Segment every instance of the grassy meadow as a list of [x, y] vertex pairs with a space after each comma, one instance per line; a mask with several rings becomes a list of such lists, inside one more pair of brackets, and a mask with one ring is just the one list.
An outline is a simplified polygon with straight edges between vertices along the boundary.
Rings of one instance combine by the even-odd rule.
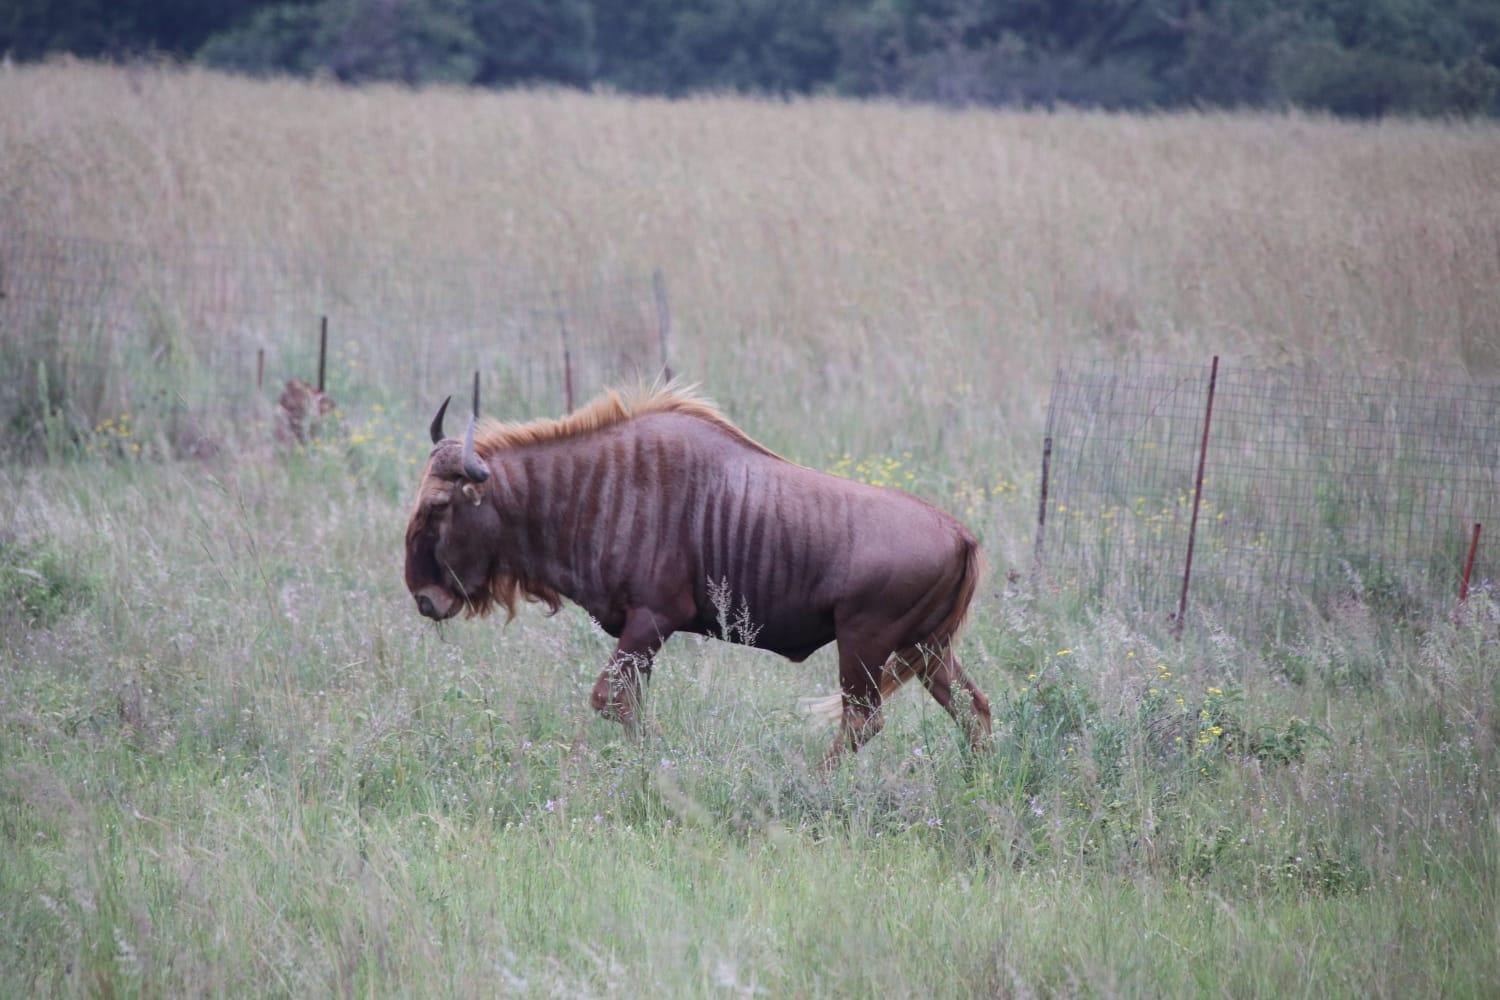
[[[611, 644], [578, 610], [434, 626], [417, 616], [401, 581], [402, 538], [433, 400], [403, 397], [398, 375], [433, 334], [344, 337], [332, 362], [349, 422], [308, 449], [274, 446], [267, 412], [206, 458], [174, 456], [150, 421], [138, 326], [0, 325], [1, 378], [24, 396], [37, 369], [64, 373], [47, 387], [50, 454], [16, 453], [0, 470], [0, 995], [218, 995], [1491, 995], [1500, 979], [1500, 607], [1482, 590], [1461, 618], [1392, 622], [1355, 596], [1273, 647], [1192, 631], [1180, 642], [1066, 590], [1028, 585], [1038, 449], [1052, 369], [1066, 357], [1211, 355], [1382, 372], [1500, 375], [1500, 134], [1494, 122], [1346, 122], [1296, 115], [959, 112], [887, 104], [363, 88], [64, 62], [0, 70], [0, 227], [136, 244], [186, 265], [217, 248], [451, 256], [550, 287], [630, 268], [662, 268], [673, 293], [673, 363], [753, 435], [800, 463], [914, 491], [961, 516], [983, 540], [992, 566], [960, 651], [995, 710], [994, 749], [971, 757], [948, 718], [915, 688], [891, 702], [885, 732], [834, 776], [816, 769], [829, 740], [797, 707], [835, 684], [828, 651], [798, 666], [761, 653], [679, 636], [661, 654], [639, 744], [589, 713], [586, 696]], [[114, 396], [91, 395], [65, 376], [78, 356], [119, 359]], [[174, 351], [208, 358], [222, 329], [180, 325]]]

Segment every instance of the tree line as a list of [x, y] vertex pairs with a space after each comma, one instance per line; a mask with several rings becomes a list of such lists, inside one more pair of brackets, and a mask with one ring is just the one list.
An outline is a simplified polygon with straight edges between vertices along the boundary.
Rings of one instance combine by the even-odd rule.
[[1356, 116], [1500, 114], [1500, 3], [1495, 0], [216, 0], [12, 0], [0, 15], [0, 54], [26, 61], [61, 52], [96, 58], [171, 57], [250, 74], [327, 74], [342, 81], [434, 82], [496, 86], [548, 84], [666, 95], [716, 90], [787, 96], [814, 93], [893, 97], [953, 104], [1134, 108], [1297, 106]]

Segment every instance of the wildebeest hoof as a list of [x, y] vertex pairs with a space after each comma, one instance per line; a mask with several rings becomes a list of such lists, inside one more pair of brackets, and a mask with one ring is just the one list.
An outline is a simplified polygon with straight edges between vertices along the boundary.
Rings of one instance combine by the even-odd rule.
[[616, 672], [606, 670], [598, 679], [592, 690], [590, 700], [591, 707], [603, 718], [619, 722], [629, 728], [635, 725], [635, 710], [639, 692], [633, 691], [629, 679], [620, 677]]

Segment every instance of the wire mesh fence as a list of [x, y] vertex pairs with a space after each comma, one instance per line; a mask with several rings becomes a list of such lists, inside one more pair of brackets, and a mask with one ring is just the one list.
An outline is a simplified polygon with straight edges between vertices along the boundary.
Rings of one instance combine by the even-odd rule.
[[[1455, 605], [1479, 524], [1500, 530], [1500, 386], [1231, 365], [1218, 368], [1210, 400], [1211, 365], [1204, 363], [1105, 362], [1057, 371], [1049, 412], [1050, 472], [1037, 545], [1039, 565], [1050, 577], [1151, 620], [1176, 623], [1192, 552], [1186, 623], [1212, 621], [1243, 632], [1276, 628], [1311, 605], [1326, 610], [1355, 598], [1393, 616], [1408, 616]], [[1500, 576], [1500, 545], [1482, 536], [1473, 558], [1471, 586], [1488, 587]], [[1193, 519], [1201, 456], [1203, 492]]]
[[49, 418], [87, 427], [121, 413], [154, 414], [161, 420], [224, 429], [243, 425], [268, 409], [291, 376], [314, 382], [319, 368], [319, 326], [329, 328], [328, 391], [346, 406], [375, 401], [420, 413], [459, 387], [476, 367], [484, 374], [495, 416], [512, 417], [561, 412], [609, 383], [654, 377], [665, 369], [669, 315], [661, 274], [609, 273], [565, 284], [499, 271], [474, 260], [353, 251], [330, 255], [194, 243], [164, 249], [11, 229], [0, 233], [0, 360], [10, 374], [0, 386], [0, 415], [12, 430], [11, 445], [38, 435]]

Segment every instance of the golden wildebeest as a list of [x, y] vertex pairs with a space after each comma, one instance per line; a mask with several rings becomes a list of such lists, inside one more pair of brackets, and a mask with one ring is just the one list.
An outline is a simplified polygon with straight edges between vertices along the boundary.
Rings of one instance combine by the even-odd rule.
[[[516, 425], [470, 420], [463, 442], [443, 438], [446, 399], [430, 426], [433, 443], [406, 534], [405, 580], [421, 614], [440, 622], [462, 611], [482, 615], [499, 605], [513, 616], [518, 595], [557, 609], [565, 597], [585, 609], [619, 644], [592, 691], [592, 707], [634, 729], [641, 689], [656, 650], [672, 633], [682, 631], [745, 642], [799, 662], [830, 641], [837, 641], [841, 698], [826, 699], [823, 708], [839, 715], [840, 730], [826, 761], [858, 748], [882, 728], [881, 703], [914, 675], [979, 745], [991, 732], [989, 702], [964, 673], [952, 647], [976, 588], [981, 562], [975, 537], [954, 518], [908, 494], [818, 472], [787, 461], [750, 439], [705, 399], [675, 385], [629, 397], [609, 391], [568, 417]], [[743, 627], [723, 636], [725, 593], [733, 595]]]

